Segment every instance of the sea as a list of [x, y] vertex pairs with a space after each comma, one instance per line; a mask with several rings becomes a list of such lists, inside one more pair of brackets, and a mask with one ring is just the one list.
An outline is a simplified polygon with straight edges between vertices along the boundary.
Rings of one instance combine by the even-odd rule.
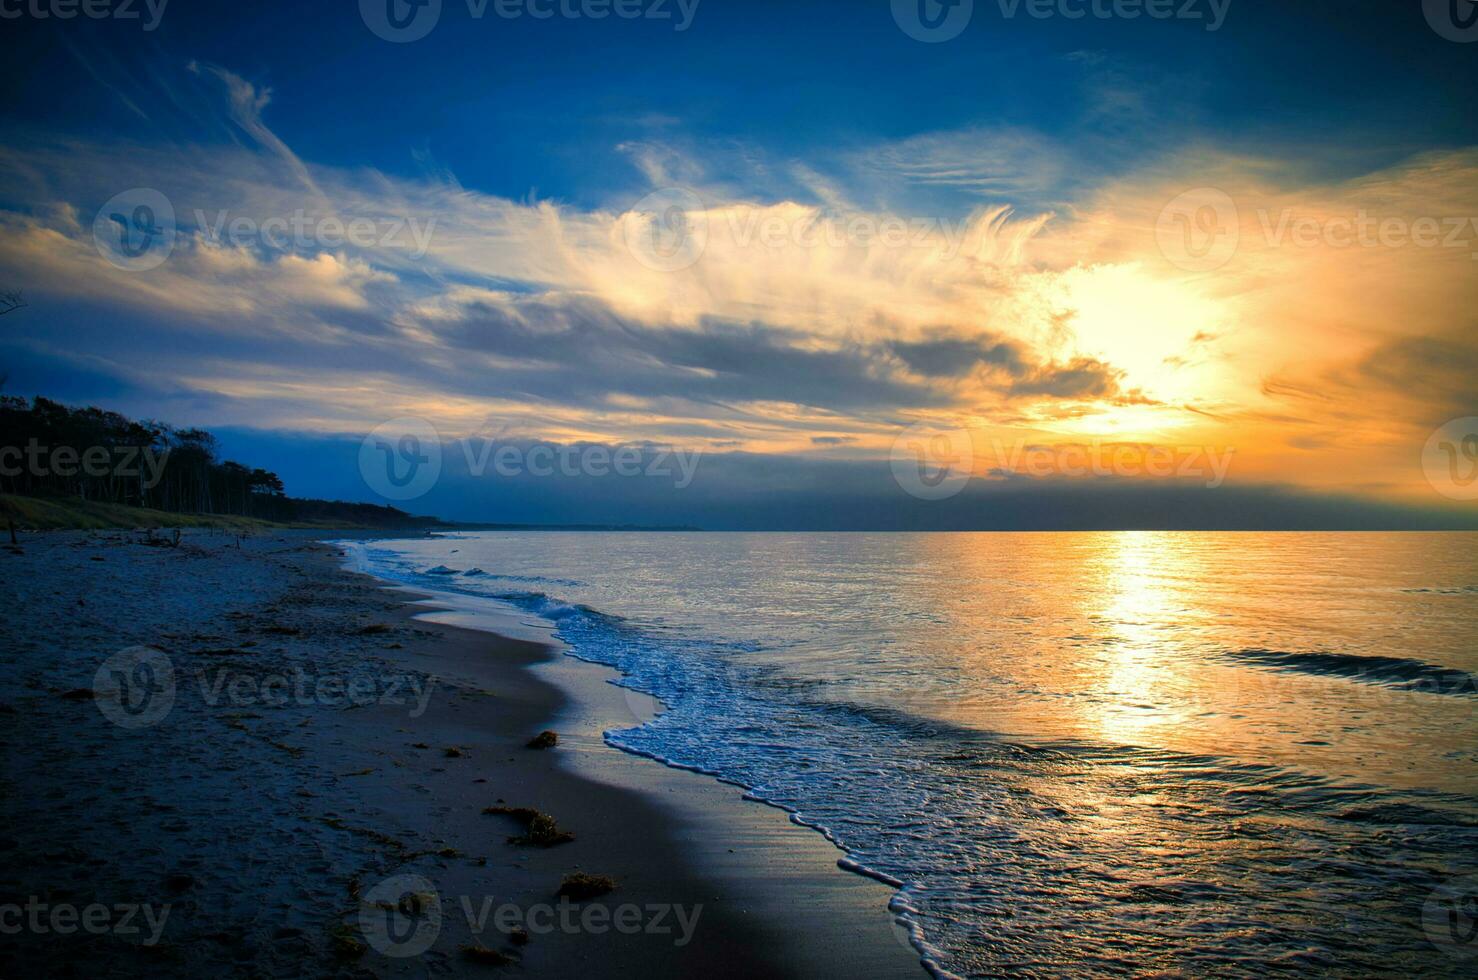
[[1052, 976], [1478, 975], [1478, 533], [1075, 532], [1071, 533], [732, 533], [489, 531], [346, 543], [366, 572], [436, 594], [495, 605], [546, 625], [573, 656], [617, 669], [621, 684], [666, 706], [656, 718], [633, 706], [631, 725], [604, 734], [613, 747], [733, 782], [837, 843], [842, 867], [895, 886], [892, 908], [928, 970], [943, 977]]

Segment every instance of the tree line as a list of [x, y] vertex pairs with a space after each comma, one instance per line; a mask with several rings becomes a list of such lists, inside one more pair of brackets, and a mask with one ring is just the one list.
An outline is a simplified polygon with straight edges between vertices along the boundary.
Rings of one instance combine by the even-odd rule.
[[138, 421], [94, 407], [73, 408], [39, 396], [30, 400], [0, 395], [0, 492], [37, 496], [71, 497], [175, 512], [248, 516], [274, 520], [292, 520], [295, 511], [280, 478], [273, 472], [221, 458], [216, 437], [200, 427], [181, 429], [153, 420]]

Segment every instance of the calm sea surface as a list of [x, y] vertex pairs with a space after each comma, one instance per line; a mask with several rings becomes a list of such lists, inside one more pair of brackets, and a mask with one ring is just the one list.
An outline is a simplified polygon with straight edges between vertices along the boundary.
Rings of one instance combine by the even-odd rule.
[[619, 668], [630, 687], [659, 697], [670, 709], [652, 723], [607, 733], [617, 747], [730, 778], [835, 838], [858, 869], [901, 885], [894, 906], [931, 969], [961, 976], [1182, 973], [1249, 976], [1269, 973], [1475, 975], [1478, 952], [1473, 920], [1478, 870], [1478, 534], [1166, 533], [717, 534], [492, 532], [356, 545], [370, 571], [424, 588], [498, 599], [553, 622], [576, 656]]

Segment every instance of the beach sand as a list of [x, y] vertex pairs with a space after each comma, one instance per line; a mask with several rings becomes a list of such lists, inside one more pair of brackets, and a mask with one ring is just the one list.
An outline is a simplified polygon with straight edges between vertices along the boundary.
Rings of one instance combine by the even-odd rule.
[[[601, 730], [633, 724], [642, 707], [606, 681], [612, 675], [541, 644], [427, 621], [411, 595], [341, 569], [338, 550], [297, 532], [250, 537], [187, 533], [177, 547], [150, 545], [134, 532], [24, 534], [20, 554], [1, 553], [7, 616], [0, 638], [0, 752], [0, 927], [19, 922], [0, 944], [0, 975], [68, 974], [415, 975], [501, 972], [551, 976], [921, 976], [918, 957], [886, 909], [892, 889], [838, 869], [839, 850], [774, 808], [743, 800], [738, 788], [628, 755], [603, 744]], [[512, 816], [484, 813], [488, 807], [531, 807], [550, 815], [575, 839], [549, 847], [508, 842], [528, 829]], [[577, 872], [614, 878], [616, 890], [585, 902], [557, 898], [564, 877]], [[557, 746], [539, 751], [524, 744], [545, 728], [559, 733]], [[121, 698], [93, 682], [110, 656], [104, 677], [123, 676]], [[162, 653], [114, 656], [144, 644]]]

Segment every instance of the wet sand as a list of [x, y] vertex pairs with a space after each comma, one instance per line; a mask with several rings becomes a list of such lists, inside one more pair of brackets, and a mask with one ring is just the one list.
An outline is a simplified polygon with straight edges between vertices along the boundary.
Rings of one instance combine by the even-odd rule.
[[[5, 760], [0, 807], [0, 905], [41, 906], [40, 918], [0, 945], [0, 973], [93, 974], [387, 975], [500, 971], [551, 976], [921, 976], [924, 971], [886, 909], [891, 889], [837, 869], [838, 849], [775, 809], [742, 800], [739, 789], [622, 753], [602, 743], [601, 730], [632, 724], [632, 706], [604, 671], [536, 643], [425, 621], [405, 593], [340, 569], [337, 550], [297, 533], [253, 538], [189, 533], [178, 548], [147, 546], [136, 533], [24, 535], [21, 554], [0, 554], [9, 616], [0, 635], [0, 736]], [[148, 725], [114, 724], [95, 697], [94, 678], [106, 658], [141, 643], [162, 651], [174, 682], [169, 712]], [[169, 909], [158, 934], [126, 931], [116, 910], [104, 931], [63, 933], [48, 916], [58, 906]], [[535, 807], [575, 839], [549, 847], [509, 843], [526, 829], [516, 818], [482, 812], [497, 807]], [[578, 872], [612, 877], [616, 890], [580, 903], [556, 897], [565, 876]], [[561, 736], [552, 750], [525, 749], [527, 739], [549, 727]]]

